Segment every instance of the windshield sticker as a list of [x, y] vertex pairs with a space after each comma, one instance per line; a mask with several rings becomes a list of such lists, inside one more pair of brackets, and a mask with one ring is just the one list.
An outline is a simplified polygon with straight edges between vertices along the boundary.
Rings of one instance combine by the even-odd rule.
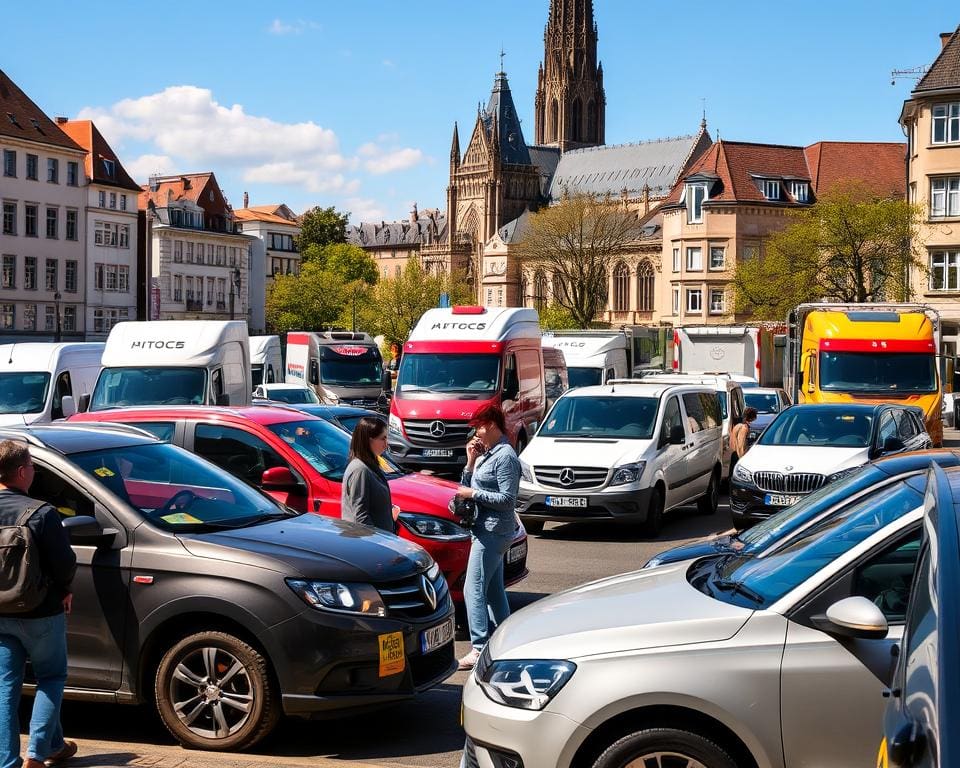
[[203, 522], [201, 520], [187, 513], [176, 513], [164, 516], [160, 519], [170, 524], [198, 524]]
[[106, 467], [102, 466], [93, 470], [94, 474], [102, 478], [112, 477], [116, 475], [114, 472]]

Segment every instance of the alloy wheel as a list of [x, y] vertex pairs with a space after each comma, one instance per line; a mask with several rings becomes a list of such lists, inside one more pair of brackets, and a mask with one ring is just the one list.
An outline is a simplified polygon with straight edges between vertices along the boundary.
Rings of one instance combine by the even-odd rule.
[[658, 751], [637, 756], [624, 766], [624, 768], [706, 768], [705, 764], [691, 757], [676, 752]]
[[194, 649], [183, 657], [174, 669], [169, 688], [169, 698], [180, 721], [196, 735], [210, 739], [223, 739], [237, 732], [247, 723], [254, 703], [254, 696], [249, 675], [243, 663], [232, 654], [221, 648], [205, 646]]

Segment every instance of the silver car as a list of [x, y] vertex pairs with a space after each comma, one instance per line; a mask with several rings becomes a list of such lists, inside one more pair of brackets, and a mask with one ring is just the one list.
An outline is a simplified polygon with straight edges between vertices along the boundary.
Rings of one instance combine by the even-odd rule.
[[[671, 564], [597, 581], [544, 599], [515, 614], [495, 633], [464, 689], [465, 766], [491, 766], [620, 768], [652, 765], [681, 768], [792, 767], [836, 768], [872, 764], [893, 658], [890, 650], [900, 637], [919, 544], [924, 478], [916, 476], [892, 481], [886, 489], [821, 522], [761, 558], [731, 554]], [[960, 468], [946, 470], [952, 482], [960, 487]]]

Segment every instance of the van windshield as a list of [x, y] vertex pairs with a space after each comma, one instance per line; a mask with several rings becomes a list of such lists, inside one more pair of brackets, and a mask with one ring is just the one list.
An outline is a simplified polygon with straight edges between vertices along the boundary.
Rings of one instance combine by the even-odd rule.
[[90, 407], [91, 411], [120, 407], [144, 405], [199, 405], [205, 402], [207, 371], [203, 368], [172, 367], [168, 368], [107, 368], [102, 371], [95, 387]]
[[328, 386], [361, 387], [383, 386], [382, 360], [379, 353], [375, 348], [350, 345], [320, 347], [320, 381]]
[[558, 400], [550, 414], [549, 419], [541, 428], [537, 436], [562, 437], [608, 437], [618, 439], [652, 439], [659, 401], [657, 397], [598, 397], [565, 397]]
[[408, 353], [402, 356], [396, 394], [399, 399], [436, 399], [439, 395], [441, 399], [487, 399], [496, 391], [499, 379], [500, 359], [498, 355], [487, 354], [423, 353]]
[[603, 372], [601, 368], [568, 367], [568, 383], [570, 389], [581, 387], [598, 385], [602, 383], [601, 378]]
[[938, 387], [935, 356], [931, 354], [881, 352], [877, 353], [833, 352], [820, 352], [820, 388], [825, 391], [856, 392], [915, 393], [935, 392]]
[[38, 413], [42, 412], [46, 401], [47, 389], [51, 378], [48, 372], [17, 372], [0, 374], [0, 414], [19, 414]]

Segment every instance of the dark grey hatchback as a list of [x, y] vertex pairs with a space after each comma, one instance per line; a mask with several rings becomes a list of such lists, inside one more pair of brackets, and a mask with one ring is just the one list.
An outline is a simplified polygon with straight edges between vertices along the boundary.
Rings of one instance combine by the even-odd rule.
[[68, 698], [135, 703], [153, 701], [166, 727], [184, 745], [200, 749], [237, 750], [250, 747], [268, 734], [283, 714], [305, 717], [337, 710], [350, 710], [405, 699], [444, 680], [453, 670], [453, 605], [440, 569], [422, 548], [400, 538], [327, 517], [293, 512], [196, 456], [128, 426], [50, 425], [0, 430], [0, 438], [28, 440], [37, 471], [31, 494], [58, 507], [78, 558], [72, 614], [68, 617]]

